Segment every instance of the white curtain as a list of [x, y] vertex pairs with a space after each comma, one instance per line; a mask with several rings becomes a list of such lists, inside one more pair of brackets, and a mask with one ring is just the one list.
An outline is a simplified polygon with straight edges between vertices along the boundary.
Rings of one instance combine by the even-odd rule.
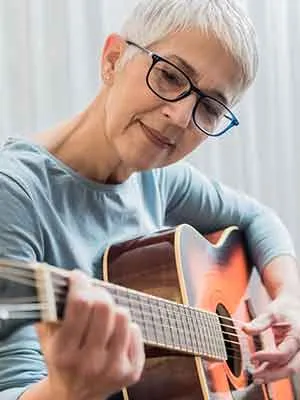
[[[100, 51], [106, 34], [118, 29], [125, 15], [137, 0], [0, 0], [0, 139], [4, 140], [7, 136], [23, 135], [42, 130], [72, 115], [85, 107], [98, 90], [98, 72]], [[209, 175], [253, 195], [276, 210], [288, 227], [294, 239], [298, 253], [300, 249], [300, 238], [297, 233], [300, 214], [298, 207], [300, 192], [297, 173], [300, 163], [297, 152], [300, 147], [300, 138], [298, 132], [298, 119], [300, 99], [300, 46], [300, 0], [244, 0], [255, 23], [260, 41], [261, 62], [257, 81], [239, 106], [240, 127], [226, 137], [209, 141], [191, 155], [190, 161]]]

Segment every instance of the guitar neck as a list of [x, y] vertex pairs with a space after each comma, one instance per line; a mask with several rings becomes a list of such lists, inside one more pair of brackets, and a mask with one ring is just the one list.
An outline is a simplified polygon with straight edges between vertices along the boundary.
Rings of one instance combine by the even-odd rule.
[[219, 320], [218, 315], [210, 312], [200, 310], [174, 302], [105, 282], [101, 281], [94, 281], [95, 285], [105, 287], [110, 293], [117, 304], [129, 309], [133, 321], [138, 324], [142, 332], [145, 344], [152, 345], [195, 355], [199, 355], [218, 360], [222, 360], [226, 359], [226, 351], [224, 345], [222, 331]]
[[[92, 279], [92, 284], [107, 289], [117, 304], [128, 309], [134, 322], [138, 324], [141, 330], [145, 344], [193, 355], [197, 355], [217, 360], [226, 360], [227, 356], [220, 322], [217, 314], [201, 310], [130, 289], [125, 288], [108, 282]], [[35, 294], [35, 301], [30, 304], [16, 304], [17, 299], [14, 300], [14, 305], [0, 304], [0, 319], [21, 318], [39, 321], [56, 322], [63, 318], [63, 312], [68, 289], [68, 272], [58, 268], [43, 264], [35, 264], [11, 263], [6, 261], [1, 263], [0, 270], [0, 279], [11, 280], [32, 286]], [[29, 309], [33, 312], [28, 313]]]

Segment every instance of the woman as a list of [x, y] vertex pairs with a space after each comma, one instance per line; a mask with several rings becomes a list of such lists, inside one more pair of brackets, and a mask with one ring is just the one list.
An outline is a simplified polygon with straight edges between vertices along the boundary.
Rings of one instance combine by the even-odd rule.
[[[85, 275], [100, 276], [99, 265], [105, 247], [109, 244], [145, 233], [153, 232], [165, 226], [189, 223], [202, 232], [212, 231], [236, 224], [245, 232], [254, 260], [271, 295], [275, 298], [272, 310], [245, 328], [252, 335], [285, 318], [289, 323], [289, 334], [283, 335], [281, 347], [271, 352], [258, 352], [252, 359], [258, 366], [253, 376], [259, 382], [285, 377], [299, 367], [299, 327], [292, 317], [286, 316], [281, 306], [288, 297], [297, 299], [298, 276], [293, 248], [288, 233], [277, 217], [269, 210], [250, 198], [209, 180], [180, 160], [208, 138], [219, 136], [239, 125], [232, 108], [255, 78], [257, 64], [257, 53], [252, 25], [235, 0], [146, 0], [139, 3], [123, 27], [122, 35], [112, 34], [106, 40], [101, 59], [101, 74], [103, 85], [94, 101], [79, 115], [58, 127], [38, 135], [34, 140], [9, 140], [2, 149], [0, 160], [0, 197], [1, 217], [0, 248], [2, 257], [30, 261], [42, 261], [53, 265], [74, 267], [84, 272], [72, 272], [64, 321], [59, 328], [44, 324], [38, 328], [44, 359], [41, 354], [35, 330], [32, 326], [19, 329], [3, 340], [0, 349], [0, 377], [1, 399], [44, 400], [55, 398], [64, 400], [103, 399], [138, 380], [143, 369], [144, 355], [140, 330], [130, 319], [127, 311], [117, 306], [105, 290], [91, 287]], [[288, 303], [296, 313], [300, 310], [296, 301]]]

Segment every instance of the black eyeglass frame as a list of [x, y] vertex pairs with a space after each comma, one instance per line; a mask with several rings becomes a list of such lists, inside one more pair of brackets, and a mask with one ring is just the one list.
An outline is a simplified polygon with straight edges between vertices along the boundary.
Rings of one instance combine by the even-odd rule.
[[[198, 98], [193, 108], [192, 115], [193, 121], [196, 127], [207, 135], [211, 137], [218, 137], [229, 131], [232, 128], [239, 125], [239, 120], [235, 115], [223, 102], [218, 99], [207, 94], [195, 86], [192, 82], [189, 76], [183, 71], [175, 64], [156, 53], [152, 51], [129, 40], [125, 40], [128, 45], [132, 45], [145, 52], [153, 59], [152, 64], [150, 67], [146, 76], [146, 81], [147, 85], [152, 92], [160, 98], [165, 101], [172, 102], [176, 102], [188, 96], [193, 92], [196, 93]], [[187, 80], [190, 86], [188, 90], [187, 90], [174, 99], [169, 99], [162, 96], [155, 91], [151, 86], [149, 82], [149, 77], [153, 68], [159, 61], [165, 62], [173, 67], [179, 71]], [[229, 114], [229, 116], [225, 115], [223, 116], [231, 121], [227, 127], [217, 134], [213, 134], [207, 131], [201, 127], [197, 124], [195, 115], [197, 107], [203, 98], [209, 98], [223, 106]]]

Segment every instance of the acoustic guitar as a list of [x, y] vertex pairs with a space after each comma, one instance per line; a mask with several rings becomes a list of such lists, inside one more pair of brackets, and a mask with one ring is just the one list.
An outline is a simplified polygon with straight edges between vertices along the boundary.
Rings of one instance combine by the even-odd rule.
[[[152, 235], [135, 238], [109, 247], [103, 257], [103, 280], [92, 279], [93, 284], [107, 289], [117, 303], [128, 308], [132, 318], [141, 328], [146, 349], [146, 363], [140, 382], [122, 390], [123, 400], [292, 400], [296, 398], [291, 380], [286, 378], [269, 384], [257, 385], [252, 380], [250, 357], [253, 352], [263, 348], [275, 345], [271, 329], [256, 337], [247, 336], [241, 329], [241, 322], [249, 321], [264, 310], [269, 302], [269, 298], [256, 270], [249, 260], [241, 232], [235, 227], [228, 228], [221, 232], [203, 236], [190, 226], [184, 224], [174, 228], [160, 231]], [[20, 262], [0, 260], [0, 340], [22, 324], [43, 321], [56, 322], [63, 318], [63, 311], [68, 288], [68, 271], [45, 264], [25, 264]]]

